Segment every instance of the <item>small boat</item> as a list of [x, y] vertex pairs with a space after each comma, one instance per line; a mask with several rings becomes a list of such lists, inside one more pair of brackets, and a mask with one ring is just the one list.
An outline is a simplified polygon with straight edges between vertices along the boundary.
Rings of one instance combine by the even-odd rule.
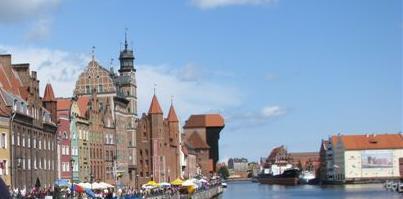
[[263, 174], [259, 175], [258, 179], [259, 183], [264, 184], [269, 184], [288, 185], [298, 185], [300, 172], [298, 169], [287, 169], [289, 170], [285, 170], [282, 174], [277, 175], [267, 174]]
[[385, 183], [385, 187], [387, 190], [391, 190], [392, 188], [392, 182], [390, 181], [386, 181]]
[[222, 182], [222, 186], [223, 188], [227, 188], [228, 185], [226, 184], [228, 183]]
[[315, 179], [315, 175], [312, 172], [308, 171], [305, 171], [301, 172], [301, 173], [299, 177], [299, 183], [302, 184], [308, 184], [313, 180]]
[[398, 191], [398, 182], [392, 182], [391, 190], [394, 191]]

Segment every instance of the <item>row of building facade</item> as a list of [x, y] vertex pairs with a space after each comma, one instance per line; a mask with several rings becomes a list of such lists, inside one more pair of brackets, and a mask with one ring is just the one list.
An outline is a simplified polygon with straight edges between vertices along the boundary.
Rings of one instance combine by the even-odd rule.
[[0, 177], [11, 187], [31, 187], [36, 184], [52, 185], [55, 179], [69, 179], [75, 182], [103, 181], [111, 184], [137, 187], [152, 179], [158, 182], [168, 182], [180, 177], [184, 178], [199, 175], [208, 175], [215, 172], [215, 165], [218, 160], [218, 144], [219, 134], [224, 126], [224, 120], [220, 114], [191, 115], [182, 128], [172, 102], [166, 118], [156, 95], [152, 97], [149, 111], [138, 116], [137, 111], [137, 92], [136, 73], [133, 50], [128, 48], [127, 39], [119, 57], [120, 66], [117, 74], [112, 68], [107, 70], [96, 61], [94, 55], [76, 82], [73, 96], [68, 98], [57, 98], [51, 85], [47, 84], [42, 98], [39, 93], [39, 82], [34, 71], [30, 73], [28, 64], [11, 64], [11, 55], [0, 55]]
[[372, 134], [350, 135], [344, 135], [340, 134], [329, 137], [327, 140], [322, 140], [320, 151], [320, 167], [317, 173], [322, 183], [349, 183], [372, 182], [382, 181], [390, 179], [399, 179], [403, 177], [400, 172], [401, 168], [399, 161], [399, 159], [403, 158], [403, 134], [399, 133], [394, 134]]

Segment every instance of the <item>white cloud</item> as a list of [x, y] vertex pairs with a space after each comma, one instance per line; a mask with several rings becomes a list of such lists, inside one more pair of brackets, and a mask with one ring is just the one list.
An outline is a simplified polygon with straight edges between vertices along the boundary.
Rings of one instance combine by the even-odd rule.
[[261, 112], [263, 114], [261, 115], [267, 118], [276, 117], [277, 117], [285, 114], [286, 112], [282, 107], [278, 106], [267, 106], [263, 108]]
[[237, 130], [243, 128], [255, 127], [258, 126], [266, 124], [274, 119], [284, 116], [287, 114], [287, 109], [283, 107], [279, 106], [264, 106], [258, 111], [238, 111], [225, 114], [227, 115], [227, 123], [228, 128], [234, 129]]
[[46, 18], [42, 18], [35, 22], [33, 22], [32, 26], [29, 32], [26, 33], [26, 39], [29, 41], [40, 41], [47, 38], [50, 32], [51, 20], [52, 19]]
[[19, 28], [25, 29], [24, 25], [28, 27], [28, 30], [25, 34], [25, 39], [30, 42], [34, 42], [43, 40], [47, 38], [50, 33], [53, 17], [51, 13], [59, 7], [61, 0], [1, 0], [0, 5], [0, 24], [17, 24]]
[[[165, 115], [168, 113], [171, 97], [174, 96], [174, 104], [179, 117], [184, 122], [190, 114], [217, 112], [236, 107], [240, 105], [242, 96], [237, 88], [207, 79], [200, 79], [200, 81], [192, 81], [184, 80], [182, 76], [183, 68], [175, 69], [166, 65], [157, 66], [143, 65], [137, 66], [138, 101], [139, 109], [138, 113], [147, 112], [150, 104], [153, 93], [154, 83], [157, 83], [156, 93]], [[40, 81], [40, 94], [43, 95], [44, 87], [48, 81], [52, 84], [56, 97], [71, 97], [77, 80], [79, 75], [87, 65], [90, 58], [87, 54], [73, 53], [60, 50], [52, 50], [43, 48], [6, 46], [0, 44], [0, 52], [12, 54], [12, 63], [30, 63], [30, 69], [38, 72], [38, 77]], [[100, 63], [102, 66], [106, 63]]]
[[90, 58], [83, 54], [77, 54], [59, 50], [52, 50], [43, 48], [25, 47], [16, 47], [0, 45], [0, 52], [12, 54], [12, 63], [30, 63], [30, 70], [38, 71], [38, 78], [40, 81], [40, 94], [43, 95], [43, 91], [46, 84], [48, 81], [52, 84], [56, 97], [67, 97], [72, 96], [75, 83], [79, 75], [88, 62]]
[[217, 82], [210, 81], [209, 79], [201, 79], [198, 81], [192, 81], [184, 80], [181, 76], [183, 69], [172, 70], [172, 67], [166, 66], [156, 66], [140, 65], [137, 70], [139, 109], [139, 113], [143, 112], [147, 112], [150, 104], [153, 93], [154, 84], [157, 83], [156, 93], [165, 114], [167, 114], [170, 102], [171, 96], [174, 96], [174, 104], [177, 110], [177, 112], [181, 117], [182, 121], [186, 120], [190, 114], [217, 112], [223, 112], [224, 110], [239, 106], [241, 103], [242, 96], [237, 88]]
[[269, 4], [277, 2], [277, 0], [192, 0], [192, 4], [202, 9], [210, 9], [220, 7], [238, 5], [256, 5]]
[[47, 15], [49, 12], [59, 6], [61, 0], [1, 0], [0, 13], [0, 22], [7, 23], [21, 21], [34, 18], [38, 18], [41, 16]]

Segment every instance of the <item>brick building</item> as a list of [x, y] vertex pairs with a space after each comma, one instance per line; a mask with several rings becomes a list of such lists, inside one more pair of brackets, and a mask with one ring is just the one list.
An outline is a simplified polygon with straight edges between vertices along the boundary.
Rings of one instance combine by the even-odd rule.
[[[197, 154], [199, 161], [201, 165], [202, 173], [206, 175], [209, 173], [216, 172], [216, 165], [219, 159], [219, 140], [221, 131], [225, 126], [223, 117], [219, 114], [206, 114], [202, 115], [191, 115], [187, 121], [184, 127], [185, 141], [187, 140], [193, 142], [191, 138], [198, 139], [199, 136], [203, 143], [197, 143], [200, 144], [206, 143], [208, 147], [208, 154], [206, 155], [204, 154], [204, 150], [197, 150]], [[197, 134], [198, 136], [194, 135]]]
[[70, 116], [71, 98], [58, 98], [57, 101], [57, 127], [58, 125], [57, 134], [57, 138], [58, 142], [57, 146], [58, 152], [58, 179], [71, 179], [71, 147], [70, 120]]
[[[4, 133], [6, 137], [7, 143], [3, 142], [5, 147], [9, 152], [9, 156], [2, 157], [6, 175], [11, 175], [6, 181], [13, 187], [30, 187], [36, 184], [45, 185], [51, 185], [56, 178], [57, 160], [56, 137], [56, 103], [54, 98], [49, 98], [41, 99], [39, 92], [39, 83], [36, 72], [29, 69], [29, 64], [11, 64], [11, 55], [0, 55], [0, 92], [2, 100], [0, 102], [2, 121], [9, 121], [8, 132]], [[4, 159], [10, 160], [5, 162]], [[3, 124], [3, 130], [5, 129]], [[3, 156], [5, 151], [3, 150]]]
[[143, 184], [152, 179], [158, 182], [168, 182], [181, 176], [179, 154], [180, 147], [179, 142], [179, 121], [175, 112], [173, 105], [171, 105], [168, 116], [168, 118], [163, 119], [163, 113], [157, 98], [154, 94], [152, 99], [148, 114], [144, 113], [138, 122], [137, 148], [138, 152], [137, 157], [139, 174], [138, 179], [140, 184]]

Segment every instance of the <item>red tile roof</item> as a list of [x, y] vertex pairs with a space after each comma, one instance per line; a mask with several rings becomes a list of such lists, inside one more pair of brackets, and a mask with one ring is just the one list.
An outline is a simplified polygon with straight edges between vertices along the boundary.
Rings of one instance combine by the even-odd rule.
[[155, 94], [152, 99], [150, 107], [148, 113], [151, 114], [161, 114], [163, 113], [157, 98]]
[[79, 98], [78, 96], [77, 103], [80, 110], [80, 115], [81, 117], [85, 117], [86, 115], [87, 110], [89, 101], [90, 100], [89, 96], [80, 96]]
[[54, 101], [55, 99], [55, 97], [52, 86], [50, 85], [52, 84], [47, 83], [45, 89], [44, 94], [43, 101]]
[[179, 121], [177, 116], [173, 105], [171, 105], [169, 110], [168, 117], [168, 121], [171, 122], [179, 122]]
[[13, 94], [14, 95], [22, 97], [20, 92], [22, 85], [22, 83], [19, 78], [16, 72], [12, 69], [11, 65], [8, 65], [11, 63], [7, 63], [5, 62], [9, 62], [8, 58], [4, 58], [4, 56], [2, 60], [0, 57], [0, 87], [2, 87], [7, 91]]
[[191, 115], [189, 119], [187, 120], [185, 125], [184, 128], [196, 128], [215, 127], [224, 127], [224, 118], [219, 114], [205, 114], [203, 115]]
[[58, 98], [57, 101], [57, 109], [58, 111], [65, 110], [70, 110], [72, 102], [70, 98]]
[[332, 136], [332, 138], [331, 139], [335, 147], [336, 141], [337, 143], [340, 138], [345, 148], [347, 150], [358, 150], [381, 149], [403, 149], [403, 135], [401, 134], [371, 134], [364, 135], [366, 134], [363, 135], [348, 135]]

